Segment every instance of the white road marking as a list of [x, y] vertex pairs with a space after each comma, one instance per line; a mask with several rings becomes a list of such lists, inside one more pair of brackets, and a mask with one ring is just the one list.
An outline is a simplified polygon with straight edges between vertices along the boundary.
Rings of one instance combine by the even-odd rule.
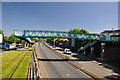
[[83, 72], [79, 69], [76, 69], [79, 71], [90, 78], [91, 78], [91, 77]]
[[66, 73], [68, 77], [70, 75]]
[[82, 70], [78, 69], [76, 70], [80, 71]]

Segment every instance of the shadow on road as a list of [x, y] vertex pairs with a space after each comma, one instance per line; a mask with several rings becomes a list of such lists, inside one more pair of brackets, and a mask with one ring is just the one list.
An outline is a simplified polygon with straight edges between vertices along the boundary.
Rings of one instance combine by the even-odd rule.
[[62, 49], [54, 49], [60, 51], [65, 51]]
[[[42, 59], [38, 58], [38, 61], [83, 61], [83, 60], [77, 59]], [[89, 61], [87, 60], [85, 60], [85, 61]]]
[[105, 76], [106, 79], [113, 80], [120, 80], [120, 75], [112, 75], [108, 76]]

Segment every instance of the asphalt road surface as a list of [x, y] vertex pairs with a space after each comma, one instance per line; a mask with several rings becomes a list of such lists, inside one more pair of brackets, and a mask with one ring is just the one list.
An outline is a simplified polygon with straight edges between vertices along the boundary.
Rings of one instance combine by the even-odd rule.
[[80, 70], [75, 67], [69, 63], [65, 61], [60, 57], [53, 52], [53, 51], [48, 48], [49, 47], [43, 46], [43, 45], [41, 42], [40, 45], [38, 45], [39, 50], [38, 48], [40, 59], [37, 60], [41, 60], [43, 63], [43, 65], [46, 71], [48, 78], [60, 79], [64, 80], [63, 79], [67, 80], [71, 79], [70, 80], [74, 79], [77, 80], [75, 79], [82, 80], [93, 80], [92, 78], [84, 73]]

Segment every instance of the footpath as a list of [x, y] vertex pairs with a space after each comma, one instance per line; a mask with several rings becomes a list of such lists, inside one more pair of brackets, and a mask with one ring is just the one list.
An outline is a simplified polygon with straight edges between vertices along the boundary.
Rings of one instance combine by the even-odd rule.
[[100, 78], [97, 80], [120, 80], [120, 70], [112, 66], [107, 64], [103, 64], [100, 62], [98, 62], [94, 60], [92, 60], [84, 56], [79, 55], [76, 53], [72, 53], [71, 55], [65, 54], [63, 54], [64, 52], [62, 48], [58, 47], [54, 48], [51, 46], [50, 46], [46, 43], [45, 43], [47, 47], [48, 47], [56, 52], [61, 54], [65, 56], [68, 56], [70, 60], [71, 59], [75, 59], [78, 60], [77, 63], [78, 66], [80, 64], [82, 67], [83, 72], [87, 73], [92, 76], [95, 77]]

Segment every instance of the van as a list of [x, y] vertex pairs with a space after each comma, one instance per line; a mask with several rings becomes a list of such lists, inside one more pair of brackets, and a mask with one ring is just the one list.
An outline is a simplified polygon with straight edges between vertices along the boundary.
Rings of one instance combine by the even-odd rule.
[[73, 53], [71, 52], [70, 49], [64, 49], [64, 53], [69, 54]]

